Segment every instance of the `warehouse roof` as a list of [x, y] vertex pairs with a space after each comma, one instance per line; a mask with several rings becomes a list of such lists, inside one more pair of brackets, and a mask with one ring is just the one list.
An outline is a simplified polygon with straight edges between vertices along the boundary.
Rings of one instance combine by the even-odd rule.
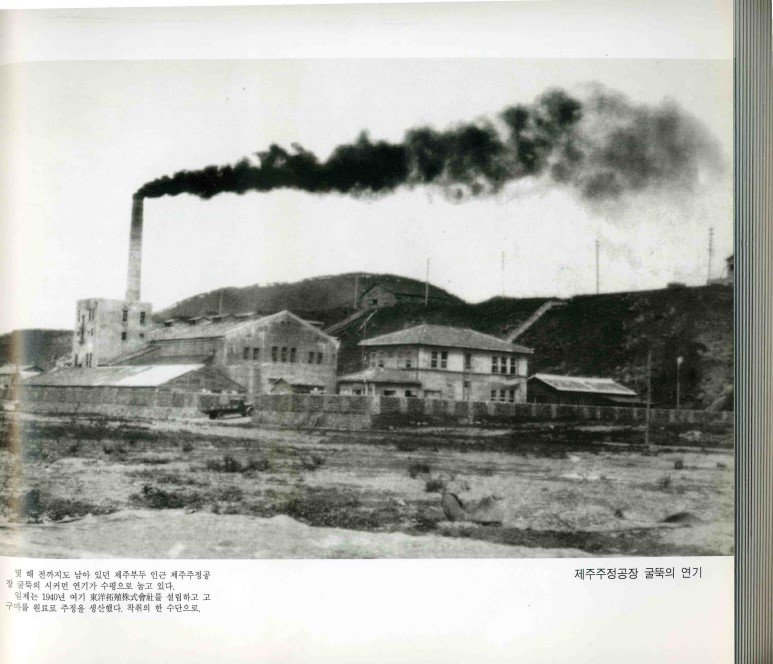
[[577, 392], [634, 397], [638, 396], [636, 392], [609, 378], [589, 377], [565, 376], [539, 373], [533, 375], [529, 380], [539, 380], [554, 389], [563, 392]]
[[150, 339], [154, 341], [205, 338], [217, 338], [222, 337], [239, 327], [248, 325], [255, 322], [254, 320], [240, 320], [228, 320], [220, 322], [203, 322], [195, 324], [179, 324], [154, 330], [150, 335]]
[[359, 345], [364, 346], [415, 345], [439, 346], [492, 351], [509, 352], [532, 353], [532, 349], [486, 334], [467, 328], [425, 324], [364, 340]]
[[284, 318], [294, 319], [302, 325], [322, 336], [334, 343], [338, 344], [337, 340], [324, 333], [318, 328], [287, 310], [268, 315], [262, 315], [249, 319], [239, 319], [216, 322], [205, 321], [197, 324], [182, 324], [156, 329], [150, 335], [150, 342], [171, 341], [185, 339], [218, 338], [223, 337], [241, 328], [247, 328], [257, 323], [261, 325]]
[[114, 366], [83, 368], [65, 368], [41, 374], [30, 378], [24, 381], [24, 386], [56, 386], [67, 387], [71, 386], [92, 387], [104, 386], [109, 387], [158, 387], [187, 373], [202, 368], [202, 364], [179, 364], [177, 365], [128, 366]]
[[408, 370], [369, 368], [357, 372], [340, 376], [337, 378], [337, 382], [378, 383], [421, 385], [415, 374]]

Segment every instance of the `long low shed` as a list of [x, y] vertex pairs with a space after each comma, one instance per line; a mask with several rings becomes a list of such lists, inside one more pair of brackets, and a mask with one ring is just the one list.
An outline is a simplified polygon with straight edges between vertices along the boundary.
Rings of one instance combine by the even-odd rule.
[[203, 403], [210, 395], [219, 393], [240, 394], [245, 392], [243, 387], [213, 367], [197, 364], [181, 364], [177, 365], [113, 366], [86, 368], [65, 368], [38, 375], [23, 382], [19, 396], [19, 407], [21, 411], [57, 414], [97, 414], [115, 417], [136, 417], [159, 418], [200, 417]]

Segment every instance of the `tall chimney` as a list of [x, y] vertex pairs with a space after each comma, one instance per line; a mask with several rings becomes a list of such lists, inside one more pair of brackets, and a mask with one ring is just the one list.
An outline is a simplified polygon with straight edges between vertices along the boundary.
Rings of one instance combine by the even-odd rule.
[[126, 300], [130, 302], [139, 302], [141, 295], [141, 272], [142, 250], [143, 215], [143, 197], [134, 196], [132, 200], [132, 205], [128, 268]]

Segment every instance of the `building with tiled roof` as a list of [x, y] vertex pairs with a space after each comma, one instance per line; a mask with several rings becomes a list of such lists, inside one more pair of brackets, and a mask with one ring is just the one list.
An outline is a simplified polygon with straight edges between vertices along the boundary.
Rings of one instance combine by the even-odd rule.
[[526, 383], [528, 372], [528, 357], [534, 352], [529, 348], [467, 328], [425, 324], [364, 340], [359, 344], [364, 350], [365, 370], [338, 377], [338, 390], [340, 394], [396, 396], [410, 396], [459, 400], [524, 402], [526, 398]]

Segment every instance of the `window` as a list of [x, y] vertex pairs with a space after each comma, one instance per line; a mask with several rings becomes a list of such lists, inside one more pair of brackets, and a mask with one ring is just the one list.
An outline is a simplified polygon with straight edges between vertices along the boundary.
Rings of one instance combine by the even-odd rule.
[[441, 351], [440, 359], [441, 359], [440, 363], [440, 367], [443, 369], [447, 368], [448, 355], [448, 351]]
[[514, 402], [515, 400], [516, 389], [514, 388], [510, 388], [509, 391], [509, 400], [510, 402]]
[[406, 391], [405, 389], [405, 396], [408, 397], [413, 397], [414, 395], [414, 394], [413, 390], [411, 390], [407, 389]]
[[271, 360], [275, 364], [278, 360], [278, 349], [277, 345], [272, 347]]
[[128, 313], [129, 313], [127, 308], [124, 308], [122, 314], [122, 322], [126, 323], [127, 321], [128, 323]]
[[248, 360], [250, 356], [250, 348], [248, 347], [244, 347], [243, 350], [243, 358], [244, 360]]
[[145, 337], [145, 333], [143, 332], [142, 331], [139, 335], [140, 338], [144, 339]]
[[496, 389], [492, 389], [490, 393], [490, 397], [491, 401], [495, 401], [497, 396], [497, 392]]
[[294, 346], [290, 350], [290, 362], [292, 363], [296, 363], [297, 359], [297, 350]]
[[510, 371], [508, 372], [512, 375], [515, 375], [516, 371], [516, 358], [513, 356], [514, 357], [510, 357], [509, 361], [510, 363], [509, 367]]
[[314, 357], [315, 355], [313, 351], [309, 351], [308, 356], [308, 364], [313, 364], [314, 362]]
[[127, 339], [127, 332], [125, 331], [124, 330], [121, 334], [121, 339], [122, 341], [126, 341]]
[[93, 354], [91, 353], [87, 353], [86, 355], [85, 364], [88, 368], [92, 366], [92, 362]]
[[507, 373], [507, 358], [506, 356], [502, 356], [501, 358], [500, 356], [500, 373], [505, 374]]
[[[319, 352], [317, 354], [317, 364], [320, 364], [320, 366], [323, 362], [323, 353]], [[383, 361], [382, 364], [379, 366], [383, 366]]]
[[434, 350], [432, 351], [431, 352], [431, 362], [430, 364], [431, 368], [437, 368], [438, 362], [438, 352]]
[[472, 354], [468, 352], [464, 354], [464, 369], [468, 370], [472, 368]]
[[286, 364], [287, 360], [287, 347], [281, 347], [281, 362]]
[[393, 389], [386, 389], [383, 391], [383, 395], [386, 396], [394, 396], [396, 393], [397, 392]]
[[506, 399], [506, 389], [502, 388], [501, 390], [500, 388], [499, 395], [500, 401], [505, 401]]
[[252, 359], [254, 360], [258, 360], [260, 356], [260, 348], [256, 347], [253, 350]]
[[412, 359], [409, 354], [405, 360], [405, 368], [408, 369], [412, 368]]
[[146, 321], [146, 314], [145, 310], [140, 312], [139, 321], [141, 325], [145, 325]]
[[492, 356], [492, 360], [491, 371], [493, 373], [497, 373], [498, 371], [498, 357], [496, 356]]
[[383, 354], [380, 350], [377, 354], [377, 364], [378, 368], [384, 368], [384, 359]]

